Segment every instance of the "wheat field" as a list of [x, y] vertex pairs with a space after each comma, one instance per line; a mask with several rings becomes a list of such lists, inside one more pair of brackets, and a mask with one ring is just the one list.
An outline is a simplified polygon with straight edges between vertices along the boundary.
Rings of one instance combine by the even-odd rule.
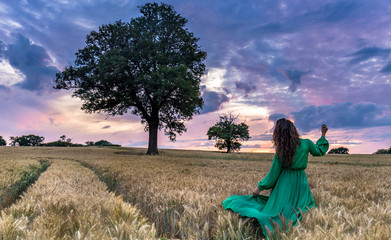
[[39, 162], [35, 160], [26, 159], [20, 160], [22, 159], [16, 160], [18, 159], [10, 159], [10, 155], [9, 158], [2, 158], [0, 164], [1, 162], [0, 175], [0, 189], [4, 189], [5, 188], [20, 178], [21, 173], [28, 170], [30, 166], [38, 166]]
[[[246, 221], [233, 212], [223, 210], [221, 202], [231, 195], [240, 194], [250, 194], [256, 185], [267, 173], [271, 164], [273, 154], [239, 153], [229, 154], [213, 152], [170, 150], [161, 150], [159, 156], [145, 156], [145, 149], [123, 148], [17, 148], [6, 147], [0, 149], [0, 162], [4, 159], [23, 160], [49, 160], [51, 165], [16, 203], [2, 211], [0, 221], [0, 239], [198, 239], [262, 239], [259, 227], [254, 220]], [[318, 207], [305, 214], [301, 223], [295, 227], [290, 227], [285, 231], [278, 231], [274, 237], [280, 239], [391, 239], [391, 178], [389, 174], [391, 167], [391, 158], [386, 155], [329, 155], [322, 157], [311, 157], [309, 165], [306, 171], [310, 187]]]

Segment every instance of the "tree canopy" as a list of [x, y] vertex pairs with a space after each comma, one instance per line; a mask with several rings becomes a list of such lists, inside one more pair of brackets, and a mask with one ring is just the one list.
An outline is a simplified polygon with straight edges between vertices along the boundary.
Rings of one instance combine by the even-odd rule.
[[86, 144], [88, 146], [108, 146], [115, 147], [119, 147], [122, 145], [114, 144], [106, 140], [100, 140], [96, 142], [92, 141], [87, 141]]
[[220, 150], [227, 149], [227, 154], [231, 151], [239, 151], [242, 144], [238, 141], [246, 141], [250, 138], [248, 129], [248, 125], [244, 123], [236, 124], [235, 121], [238, 117], [233, 115], [231, 113], [220, 116], [220, 119], [214, 126], [210, 127], [207, 133], [209, 140], [216, 140], [215, 146]]
[[102, 112], [111, 116], [120, 115], [130, 112], [141, 117], [141, 122], [146, 124], [145, 130], [149, 132], [149, 141], [148, 154], [157, 154], [157, 132], [162, 128], [171, 141], [175, 141], [177, 135], [187, 130], [183, 122], [191, 119], [194, 113], [198, 113], [203, 104], [200, 91], [200, 79], [205, 70], [204, 61], [206, 57], [206, 52], [202, 51], [197, 43], [199, 39], [185, 27], [187, 20], [178, 14], [169, 4], [148, 3], [139, 7], [142, 16], [131, 19], [129, 23], [118, 21], [114, 23], [100, 26], [98, 31], [92, 31], [86, 38], [86, 47], [77, 51], [74, 66], [69, 66], [63, 72], [56, 74], [55, 89], [73, 89], [73, 96], [83, 100], [82, 109], [89, 113]]
[[6, 142], [3, 138], [4, 137], [0, 136], [0, 146], [6, 146], [7, 143]]
[[391, 147], [387, 149], [379, 149], [373, 154], [391, 154]]
[[16, 136], [15, 137], [13, 136], [10, 137], [10, 141], [9, 145], [12, 146], [38, 146], [43, 142], [45, 138], [44, 137], [31, 134], [29, 135], [24, 135], [20, 137]]
[[328, 154], [349, 154], [349, 149], [344, 147], [340, 147], [338, 148], [334, 148], [329, 151]]

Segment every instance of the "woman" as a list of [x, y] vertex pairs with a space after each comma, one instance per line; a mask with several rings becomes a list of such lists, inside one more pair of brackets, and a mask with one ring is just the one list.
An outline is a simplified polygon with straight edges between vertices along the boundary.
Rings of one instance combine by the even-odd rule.
[[[256, 218], [262, 227], [263, 233], [267, 238], [267, 233], [266, 228], [273, 232], [273, 225], [272, 221], [281, 225], [281, 217], [285, 217], [287, 224], [290, 220], [294, 226], [298, 222], [296, 221], [301, 219], [301, 214], [309, 209], [316, 206], [313, 197], [309, 188], [307, 179], [304, 171], [307, 166], [309, 152], [314, 156], [322, 156], [327, 152], [329, 145], [325, 137], [328, 127], [324, 123], [321, 128], [322, 136], [315, 145], [311, 140], [305, 139], [300, 139], [297, 129], [291, 121], [284, 118], [277, 120], [274, 131], [272, 141], [276, 149], [276, 153], [270, 171], [262, 181], [258, 182], [258, 186], [253, 191], [253, 195], [247, 196], [240, 196], [236, 195], [228, 198], [223, 203], [224, 209], [230, 209], [245, 217]], [[272, 189], [270, 196], [259, 195], [260, 191], [269, 189]]]

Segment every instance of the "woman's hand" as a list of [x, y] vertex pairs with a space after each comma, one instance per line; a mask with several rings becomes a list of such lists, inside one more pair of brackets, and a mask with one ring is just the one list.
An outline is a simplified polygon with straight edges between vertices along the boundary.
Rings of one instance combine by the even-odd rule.
[[253, 196], [255, 196], [259, 195], [259, 194], [261, 190], [257, 187], [253, 190]]
[[328, 131], [328, 129], [326, 125], [327, 124], [322, 124], [321, 130], [323, 138], [325, 136], [327, 131]]

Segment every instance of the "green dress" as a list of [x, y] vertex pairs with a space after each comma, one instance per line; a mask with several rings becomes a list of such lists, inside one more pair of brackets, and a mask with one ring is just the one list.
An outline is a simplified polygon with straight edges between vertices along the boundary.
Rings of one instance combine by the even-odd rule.
[[272, 189], [270, 196], [258, 195], [259, 196], [247, 195], [234, 195], [222, 202], [225, 209], [230, 209], [244, 217], [256, 218], [262, 227], [263, 233], [267, 238], [266, 227], [273, 232], [272, 221], [281, 225], [280, 216], [282, 215], [286, 219], [286, 223], [291, 220], [293, 225], [297, 225], [297, 220], [301, 219], [301, 213], [308, 211], [309, 208], [316, 207], [314, 200], [309, 187], [306, 175], [304, 171], [307, 166], [309, 152], [314, 156], [322, 156], [327, 152], [329, 145], [325, 137], [321, 137], [315, 145], [310, 139], [300, 139], [300, 144], [297, 148], [295, 155], [294, 162], [291, 168], [283, 168], [281, 162], [275, 153], [273, 162], [270, 170], [266, 177], [258, 183], [259, 190], [263, 190]]

